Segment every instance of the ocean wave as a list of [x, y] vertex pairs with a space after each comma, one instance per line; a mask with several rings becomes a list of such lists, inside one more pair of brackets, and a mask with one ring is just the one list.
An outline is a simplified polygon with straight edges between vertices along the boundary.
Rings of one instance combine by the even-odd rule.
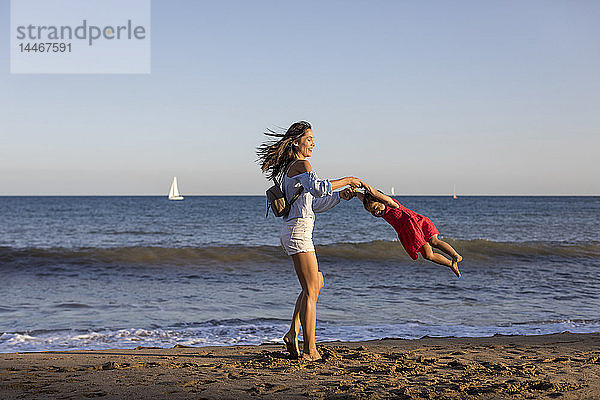
[[274, 259], [278, 259], [284, 256], [280, 249], [274, 246], [260, 246], [254, 247], [236, 246], [194, 247], [175, 248], [157, 247], [86, 248], [75, 249], [63, 248], [54, 248], [48, 249], [34, 248], [16, 249], [4, 247], [0, 247], [0, 263], [4, 265], [35, 265], [51, 263], [65, 264], [127, 264], [160, 265], [216, 264], [243, 262], [262, 262]]
[[[163, 247], [81, 248], [77, 249], [63, 248], [21, 248], [0, 247], [0, 266], [17, 266], [71, 264], [95, 264], [158, 265], [201, 265], [280, 262], [287, 258], [279, 246], [252, 246], [233, 245], [227, 246], [167, 248]], [[472, 240], [461, 240], [445, 239], [466, 258], [472, 261], [510, 258], [525, 259], [549, 258], [557, 260], [574, 259], [600, 260], [600, 243], [586, 243], [520, 242], [496, 242], [482, 239]], [[317, 246], [317, 252], [321, 258], [353, 260], [376, 260], [409, 259], [398, 241], [373, 241], [360, 243], [342, 243]]]
[[[119, 348], [134, 348], [139, 346], [168, 348], [177, 345], [193, 346], [258, 345], [264, 343], [281, 343], [281, 338], [289, 328], [289, 321], [267, 319], [245, 320], [211, 321], [184, 327], [155, 328], [151, 329], [142, 328], [91, 330], [84, 331], [70, 330], [48, 330], [0, 333], [0, 353], [32, 351], [83, 350], [97, 350]], [[344, 325], [319, 321], [316, 334], [318, 342], [343, 341], [363, 341], [387, 338], [416, 339], [427, 336], [432, 337], [486, 337], [498, 334], [507, 335], [535, 335], [567, 332], [576, 333], [600, 333], [600, 320], [555, 320], [550, 321], [520, 322], [499, 326], [431, 325], [415, 321], [406, 321], [394, 324], [366, 325]]]
[[[534, 258], [538, 257], [581, 258], [600, 259], [600, 243], [573, 244], [546, 242], [496, 242], [483, 239], [467, 240], [443, 239], [450, 244], [464, 257], [472, 260], [491, 259], [501, 257]], [[362, 243], [345, 243], [318, 247], [317, 250], [320, 256], [328, 256], [352, 259], [388, 259], [400, 256], [406, 256], [402, 247], [398, 241], [374, 241]]]

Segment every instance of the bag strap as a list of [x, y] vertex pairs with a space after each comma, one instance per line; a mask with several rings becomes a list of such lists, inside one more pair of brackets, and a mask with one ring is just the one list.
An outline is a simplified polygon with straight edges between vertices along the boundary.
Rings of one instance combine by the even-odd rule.
[[[300, 187], [289, 202], [289, 204], [290, 208], [292, 204], [298, 199], [301, 194], [303, 190], [303, 187]], [[292, 161], [286, 170], [285, 175], [284, 173], [284, 178], [286, 177], [289, 171], [295, 162], [299, 160], [300, 159], [295, 159], [297, 160]], [[281, 186], [284, 197], [286, 196], [285, 191], [283, 184], [283, 177], [282, 179]]]
[[265, 218], [267, 218], [269, 213], [270, 204], [269, 203], [268, 197], [266, 197], [266, 213]]
[[[286, 170], [285, 174], [283, 175], [286, 176], [287, 176], [288, 173], [291, 168], [295, 162], [299, 160], [300, 159], [294, 159], [296, 160], [292, 161]], [[283, 183], [283, 180], [282, 181]]]
[[291, 206], [299, 197], [301, 194], [304, 188], [302, 187], [300, 187], [296, 193], [294, 195], [290, 201], [289, 205]]

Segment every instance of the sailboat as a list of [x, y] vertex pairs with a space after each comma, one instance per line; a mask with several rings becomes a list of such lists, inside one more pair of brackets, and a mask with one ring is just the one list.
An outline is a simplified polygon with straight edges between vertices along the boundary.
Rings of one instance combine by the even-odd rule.
[[456, 186], [454, 183], [453, 188], [453, 193], [452, 198], [454, 199], [458, 199], [457, 195], [456, 194]]
[[395, 195], [395, 191], [393, 185], [391, 188], [391, 196], [394, 196]]
[[169, 200], [183, 200], [184, 198], [179, 192], [177, 181], [177, 177], [174, 177], [172, 182], [168, 196]]

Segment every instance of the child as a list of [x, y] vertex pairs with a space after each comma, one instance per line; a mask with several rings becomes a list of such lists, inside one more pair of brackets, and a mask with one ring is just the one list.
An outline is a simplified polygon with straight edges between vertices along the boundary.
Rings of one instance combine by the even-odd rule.
[[[396, 200], [382, 193], [363, 182], [364, 194], [357, 192], [353, 192], [363, 203], [364, 208], [374, 216], [383, 218], [394, 227], [405, 250], [412, 259], [416, 261], [419, 251], [425, 259], [450, 268], [457, 277], [461, 276], [457, 263], [463, 259], [448, 243], [438, 239], [438, 231], [430, 219], [404, 207]], [[450, 256], [451, 260], [439, 253], [434, 253], [432, 248], [439, 249]]]

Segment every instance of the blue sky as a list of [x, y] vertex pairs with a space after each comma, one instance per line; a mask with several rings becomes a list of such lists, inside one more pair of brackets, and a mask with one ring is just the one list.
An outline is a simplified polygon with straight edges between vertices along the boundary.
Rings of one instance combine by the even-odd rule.
[[145, 75], [10, 75], [10, 1], [0, 0], [0, 17], [4, 28], [0, 40], [5, 55], [0, 72], [0, 195], [75, 194], [88, 195], [167, 194], [172, 176], [177, 175], [182, 194], [262, 194], [268, 185], [255, 162], [255, 148], [263, 140], [262, 131], [303, 119], [313, 124], [317, 146], [310, 162], [321, 177], [357, 176], [386, 191], [392, 186], [400, 194], [448, 194], [455, 183], [459, 194], [600, 194], [598, 155], [600, 144], [600, 1], [321, 1], [289, 2], [265, 1], [152, 1], [152, 73]]

